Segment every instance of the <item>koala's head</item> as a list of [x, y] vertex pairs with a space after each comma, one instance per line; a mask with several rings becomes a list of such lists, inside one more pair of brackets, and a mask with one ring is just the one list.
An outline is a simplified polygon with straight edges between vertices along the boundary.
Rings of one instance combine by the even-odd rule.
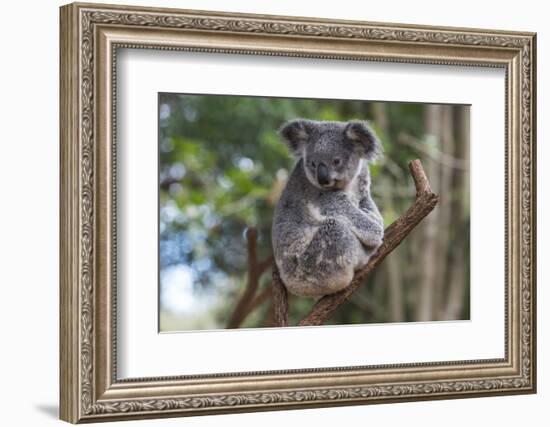
[[308, 180], [315, 186], [323, 190], [338, 190], [345, 189], [355, 178], [361, 169], [363, 161], [373, 161], [379, 153], [381, 148], [377, 137], [366, 121], [331, 122], [296, 119], [285, 123], [279, 131], [296, 157], [303, 160], [303, 166]]

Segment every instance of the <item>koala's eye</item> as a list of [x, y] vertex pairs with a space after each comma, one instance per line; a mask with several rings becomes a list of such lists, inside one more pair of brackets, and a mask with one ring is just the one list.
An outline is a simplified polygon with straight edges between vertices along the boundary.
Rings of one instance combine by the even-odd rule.
[[339, 166], [342, 162], [343, 161], [339, 158], [335, 158], [333, 161], [333, 165], [335, 166]]
[[311, 167], [315, 168], [316, 167], [316, 163], [314, 161], [310, 161], [310, 163]]

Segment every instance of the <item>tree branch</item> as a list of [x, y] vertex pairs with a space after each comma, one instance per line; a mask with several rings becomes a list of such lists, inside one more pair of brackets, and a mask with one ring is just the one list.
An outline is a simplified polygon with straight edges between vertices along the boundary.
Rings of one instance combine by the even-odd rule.
[[[352, 295], [364, 282], [368, 276], [401, 242], [435, 207], [438, 201], [438, 196], [432, 192], [430, 185], [419, 159], [409, 162], [409, 168], [416, 187], [416, 199], [413, 205], [399, 218], [385, 230], [383, 243], [364, 268], [355, 273], [354, 277], [349, 286], [343, 290], [333, 294], [322, 297], [314, 306], [308, 315], [300, 322], [299, 326], [321, 325], [331, 316], [338, 307], [349, 299]], [[281, 316], [288, 312], [288, 303], [286, 296], [279, 299], [275, 298], [276, 286], [274, 286], [274, 306], [281, 304], [279, 308], [275, 307], [275, 313], [280, 312]], [[277, 326], [286, 326], [286, 324], [280, 324], [275, 317]], [[274, 285], [276, 281], [275, 273], [276, 269], [274, 264]], [[279, 319], [281, 323], [285, 323], [285, 319]], [[280, 282], [280, 278], [277, 271], [277, 277]]]
[[255, 228], [249, 227], [246, 232], [248, 258], [248, 274], [247, 285], [232, 314], [227, 324], [227, 328], [238, 328], [248, 313], [247, 309], [252, 299], [255, 295], [258, 287], [259, 278], [261, 274], [258, 269], [257, 254], [257, 232]]
[[273, 320], [274, 326], [283, 327], [288, 325], [288, 292], [279, 274], [279, 272], [275, 262], [273, 262], [273, 269], [272, 274], [273, 278], [272, 283]]

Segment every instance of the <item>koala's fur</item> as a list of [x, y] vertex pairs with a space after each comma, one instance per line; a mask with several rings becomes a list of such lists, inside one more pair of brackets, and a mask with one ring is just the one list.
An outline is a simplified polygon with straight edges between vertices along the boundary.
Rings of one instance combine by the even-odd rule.
[[384, 227], [382, 217], [370, 194], [370, 175], [368, 162], [375, 159], [380, 149], [380, 143], [366, 122], [359, 121], [341, 122], [329, 122], [298, 119], [286, 123], [279, 131], [298, 160], [278, 203], [273, 220], [272, 237], [275, 260], [282, 280], [291, 293], [301, 296], [318, 297], [336, 292], [348, 286], [356, 270], [365, 265], [382, 243]]

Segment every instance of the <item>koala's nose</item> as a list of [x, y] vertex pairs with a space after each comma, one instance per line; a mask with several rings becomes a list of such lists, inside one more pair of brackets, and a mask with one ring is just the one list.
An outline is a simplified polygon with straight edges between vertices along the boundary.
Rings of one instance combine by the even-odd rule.
[[320, 163], [318, 166], [317, 171], [317, 178], [320, 185], [324, 186], [329, 184], [330, 182], [329, 172], [328, 168], [324, 163]]

